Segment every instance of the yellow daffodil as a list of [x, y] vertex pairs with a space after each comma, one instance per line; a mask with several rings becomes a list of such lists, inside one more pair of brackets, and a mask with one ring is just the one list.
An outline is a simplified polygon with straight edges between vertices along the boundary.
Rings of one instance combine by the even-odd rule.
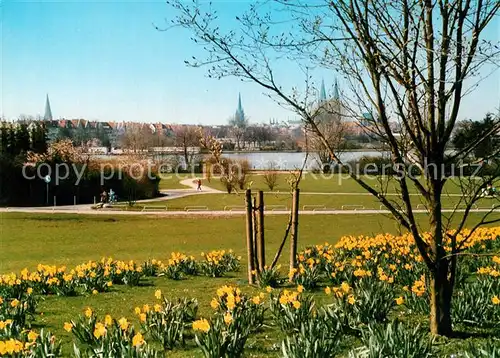
[[205, 319], [199, 319], [201, 320], [194, 321], [192, 325], [193, 330], [198, 331], [207, 332], [210, 330], [210, 326], [209, 322]]
[[67, 331], [67, 332], [71, 332], [73, 327], [72, 323], [66, 322], [65, 321], [63, 329]]
[[135, 348], [136, 347], [143, 345], [145, 342], [145, 341], [141, 333], [136, 333], [132, 339], [132, 344]]

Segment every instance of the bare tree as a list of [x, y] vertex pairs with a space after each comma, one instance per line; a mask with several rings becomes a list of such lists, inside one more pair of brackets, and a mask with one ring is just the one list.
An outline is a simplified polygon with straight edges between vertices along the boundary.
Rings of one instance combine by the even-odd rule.
[[187, 168], [191, 168], [193, 164], [194, 153], [189, 149], [193, 147], [198, 147], [201, 139], [200, 135], [200, 131], [198, 127], [186, 125], [176, 127], [174, 130], [175, 138], [175, 144], [182, 148], [183, 153], [183, 157]]
[[124, 133], [120, 136], [120, 142], [122, 147], [130, 149], [135, 152], [142, 151], [147, 149], [151, 141], [152, 133], [150, 128], [146, 124], [142, 123], [127, 123], [126, 129]]
[[[400, 224], [412, 233], [421, 256], [429, 271], [431, 300], [430, 327], [433, 334], [448, 335], [452, 334], [451, 302], [455, 280], [458, 254], [462, 252], [470, 234], [461, 239], [457, 234], [466, 224], [471, 209], [480, 198], [480, 190], [497, 178], [490, 176], [474, 184], [473, 190], [463, 190], [465, 205], [463, 210], [456, 210], [454, 214], [459, 215], [458, 225], [452, 226], [443, 213], [444, 184], [449, 180], [446, 170], [474, 148], [477, 142], [451, 155], [447, 155], [446, 150], [459, 115], [463, 97], [472, 91], [480, 80], [487, 75], [488, 66], [498, 66], [499, 45], [484, 38], [485, 30], [499, 11], [500, 3], [496, 0], [419, 0], [373, 1], [359, 0], [306, 2], [278, 0], [274, 2], [253, 3], [247, 11], [237, 18], [240, 28], [223, 33], [215, 12], [202, 10], [196, 1], [191, 5], [181, 0], [170, 1], [178, 16], [173, 22], [190, 30], [194, 39], [206, 49], [207, 57], [190, 62], [194, 67], [207, 65], [210, 77], [236, 76], [254, 82], [266, 90], [273, 99], [296, 113], [323, 144], [335, 162], [342, 164], [337, 152], [316, 122], [317, 112], [314, 105], [316, 89], [312, 81], [311, 68], [321, 66], [343, 76], [350, 89], [343, 97], [347, 115], [356, 120], [365, 112], [374, 113], [368, 127], [386, 143], [391, 153], [393, 162], [400, 170], [398, 181], [400, 200], [392, 200], [354, 171], [349, 172], [351, 178], [380, 201]], [[292, 88], [289, 92], [280, 85], [276, 69], [285, 58], [291, 59], [305, 75], [304, 89]], [[410, 183], [416, 187], [429, 211], [430, 239], [425, 240], [416, 219], [409, 191]], [[471, 228], [500, 220], [492, 215], [497, 205]], [[421, 178], [409, 175], [408, 164], [416, 164], [422, 168], [424, 174]], [[392, 121], [399, 123], [403, 130], [399, 137], [394, 134]], [[498, 118], [495, 127], [482, 135], [484, 139], [500, 128]], [[450, 252], [445, 252], [446, 243], [450, 246]], [[274, 13], [279, 14], [279, 20], [273, 18]], [[281, 10], [275, 13], [273, 6]]]
[[[334, 159], [331, 155], [329, 148], [333, 148], [338, 156], [343, 148], [345, 143], [346, 131], [346, 126], [341, 116], [340, 103], [334, 103], [338, 101], [334, 99], [334, 102], [323, 103], [318, 109], [317, 113], [314, 117], [314, 121], [317, 128], [321, 133], [322, 137], [318, 136], [315, 132], [315, 130], [306, 125], [305, 127], [307, 131], [311, 132], [309, 138], [310, 150], [316, 153], [321, 169], [325, 171], [330, 171], [330, 166]], [[329, 146], [325, 145], [324, 141], [326, 141]]]
[[248, 120], [247, 116], [243, 113], [236, 112], [236, 114], [229, 119], [229, 124], [231, 127], [231, 133], [236, 140], [236, 144], [238, 151], [242, 148], [241, 144], [242, 144], [248, 124]]
[[274, 189], [277, 185], [278, 177], [277, 166], [275, 162], [270, 162], [267, 169], [266, 170], [263, 175], [264, 182], [265, 182], [270, 191], [273, 191]]

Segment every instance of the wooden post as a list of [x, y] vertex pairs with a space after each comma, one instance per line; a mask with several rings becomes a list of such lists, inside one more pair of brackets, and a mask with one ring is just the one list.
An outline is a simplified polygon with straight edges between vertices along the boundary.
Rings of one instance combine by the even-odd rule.
[[260, 266], [258, 254], [258, 220], [255, 209], [256, 207], [256, 198], [252, 197], [252, 209], [253, 231], [253, 245], [254, 265], [254, 269], [260, 272]]
[[290, 270], [296, 268], [297, 242], [298, 244], [298, 229], [299, 219], [298, 215], [299, 209], [299, 196], [300, 190], [296, 188], [293, 194], [292, 211], [292, 233], [290, 247]]
[[254, 269], [254, 263], [253, 240], [253, 216], [252, 199], [251, 190], [247, 188], [246, 193], [246, 224], [247, 246], [248, 273], [248, 278], [249, 284], [253, 284], [254, 282], [252, 273]]
[[258, 224], [257, 247], [257, 254], [259, 266], [261, 272], [266, 264], [265, 253], [265, 247], [264, 224], [264, 194], [262, 190], [258, 192], [257, 202], [258, 214], [257, 218]]

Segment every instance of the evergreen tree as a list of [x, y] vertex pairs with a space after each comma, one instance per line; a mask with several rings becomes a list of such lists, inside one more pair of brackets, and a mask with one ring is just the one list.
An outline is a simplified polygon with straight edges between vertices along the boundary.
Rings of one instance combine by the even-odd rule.
[[28, 129], [28, 125], [25, 123], [18, 123], [15, 127], [15, 132], [14, 136], [15, 140], [14, 151], [13, 155], [18, 156], [16, 155], [25, 154], [29, 151], [31, 146], [31, 142], [30, 133]]
[[42, 153], [46, 152], [47, 148], [47, 140], [48, 142], [46, 125], [42, 122], [37, 122], [33, 128], [31, 132], [31, 145], [30, 150], [36, 153]]

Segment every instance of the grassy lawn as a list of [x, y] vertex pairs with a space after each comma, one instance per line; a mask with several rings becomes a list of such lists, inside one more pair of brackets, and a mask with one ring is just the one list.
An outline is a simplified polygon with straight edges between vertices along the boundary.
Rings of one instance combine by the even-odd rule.
[[[167, 206], [169, 210], [183, 210], [189, 206], [206, 206], [210, 210], [224, 210], [225, 207], [240, 207], [245, 205], [245, 198], [244, 193], [234, 193], [230, 194], [216, 193], [193, 195], [176, 199], [152, 201], [147, 203], [148, 206]], [[380, 202], [372, 196], [361, 193], [353, 193], [349, 195], [326, 195], [301, 193], [300, 198], [300, 208], [311, 210], [313, 205], [318, 206], [323, 206], [329, 209], [355, 208], [374, 209], [380, 209]], [[265, 193], [265, 202], [266, 206], [277, 206], [290, 208], [291, 204], [291, 195], [285, 192], [281, 193]], [[460, 202], [460, 197], [453, 196], [443, 197], [443, 208], [451, 209]], [[485, 208], [491, 208], [494, 203], [498, 204], [498, 199], [485, 198], [478, 202], [478, 207]], [[419, 196], [416, 195], [411, 197], [413, 203], [417, 206], [422, 203]], [[396, 195], [388, 197], [392, 201], [401, 203], [400, 198]], [[142, 205], [138, 203], [137, 206], [142, 209]], [[419, 209], [425, 209], [422, 205]]]
[[[300, 189], [304, 192], [323, 192], [360, 193], [365, 192], [354, 180], [345, 175], [341, 175], [337, 174], [327, 175], [308, 173], [304, 173], [303, 177], [300, 184]], [[397, 192], [398, 184], [394, 178], [373, 176], [366, 175], [362, 178], [370, 185], [377, 188], [387, 185], [388, 192]], [[261, 190], [268, 191], [269, 189], [264, 180], [264, 175], [258, 174], [250, 174], [248, 177], [248, 182], [253, 190]], [[289, 191], [289, 185], [286, 181], [290, 174], [278, 174], [277, 186], [274, 190]], [[460, 193], [460, 188], [455, 180], [448, 180], [444, 190], [449, 193]], [[204, 179], [204, 185], [224, 191], [226, 190], [218, 178], [212, 178], [210, 182]], [[417, 189], [410, 183], [410, 191], [416, 193]]]
[[[134, 307], [154, 302], [154, 291], [160, 289], [169, 297], [196, 297], [200, 304], [200, 315], [206, 315], [210, 310], [209, 303], [217, 288], [225, 284], [238, 284], [247, 292], [255, 293], [256, 289], [245, 286], [245, 223], [243, 217], [209, 218], [179, 218], [91, 216], [63, 214], [36, 214], [2, 213], [0, 230], [0, 273], [22, 270], [25, 266], [32, 270], [39, 263], [73, 266], [91, 260], [97, 260], [104, 256], [111, 256], [116, 259], [125, 260], [133, 259], [139, 262], [152, 258], [166, 260], [172, 251], [179, 251], [199, 257], [200, 252], [216, 249], [232, 249], [242, 257], [242, 268], [239, 273], [220, 278], [193, 277], [180, 281], [172, 281], [162, 277], [150, 279], [142, 286], [130, 288], [122, 286], [114, 286], [111, 292], [97, 295], [70, 297], [45, 297], [39, 306], [34, 328], [46, 327], [65, 342], [65, 353], [69, 355], [71, 335], [62, 329], [63, 323], [74, 318], [88, 306], [93, 307], [99, 315], [110, 314], [114, 317], [134, 318]], [[344, 235], [368, 235], [386, 232], [397, 234], [400, 230], [393, 220], [383, 215], [341, 215], [335, 216], [315, 215], [300, 217], [299, 247], [326, 242], [333, 243]], [[271, 260], [282, 238], [287, 219], [284, 215], [266, 218], [266, 237], [267, 259]], [[249, 346], [257, 342], [262, 348], [250, 348], [246, 351], [251, 357], [277, 356], [269, 347], [280, 341], [276, 330], [265, 328], [262, 332], [251, 338]], [[187, 349], [171, 352], [168, 356], [183, 357], [200, 357], [200, 352], [191, 341]], [[427, 221], [426, 215], [417, 215], [424, 229]], [[322, 292], [318, 290], [318, 300], [326, 299]], [[198, 196], [207, 199], [212, 196], [207, 194]], [[478, 219], [477, 214], [472, 214], [471, 219]], [[287, 257], [288, 245], [283, 256]]]
[[161, 190], [174, 189], [188, 189], [189, 187], [181, 184], [180, 181], [187, 178], [191, 177], [191, 175], [189, 174], [161, 174], [161, 180], [159, 184], [159, 189]]
[[[33, 269], [39, 263], [73, 265], [105, 256], [127, 260], [132, 259], [140, 261], [150, 258], [165, 259], [173, 250], [195, 255], [214, 249], [232, 249], [244, 257], [245, 249], [245, 217], [207, 218], [159, 218], [143, 216], [91, 216], [64, 214], [36, 214], [2, 213], [2, 225], [0, 259], [0, 272], [18, 271], [25, 267]], [[397, 227], [394, 221], [382, 215], [362, 215], [364, 226], [355, 225], [361, 217], [355, 216], [331, 216], [315, 215], [301, 217], [300, 226], [300, 245], [303, 246], [327, 241], [334, 242], [343, 235], [372, 234], [382, 232], [397, 233]], [[287, 216], [275, 216], [266, 220], [266, 242], [269, 252], [273, 253], [280, 243], [287, 220]]]

